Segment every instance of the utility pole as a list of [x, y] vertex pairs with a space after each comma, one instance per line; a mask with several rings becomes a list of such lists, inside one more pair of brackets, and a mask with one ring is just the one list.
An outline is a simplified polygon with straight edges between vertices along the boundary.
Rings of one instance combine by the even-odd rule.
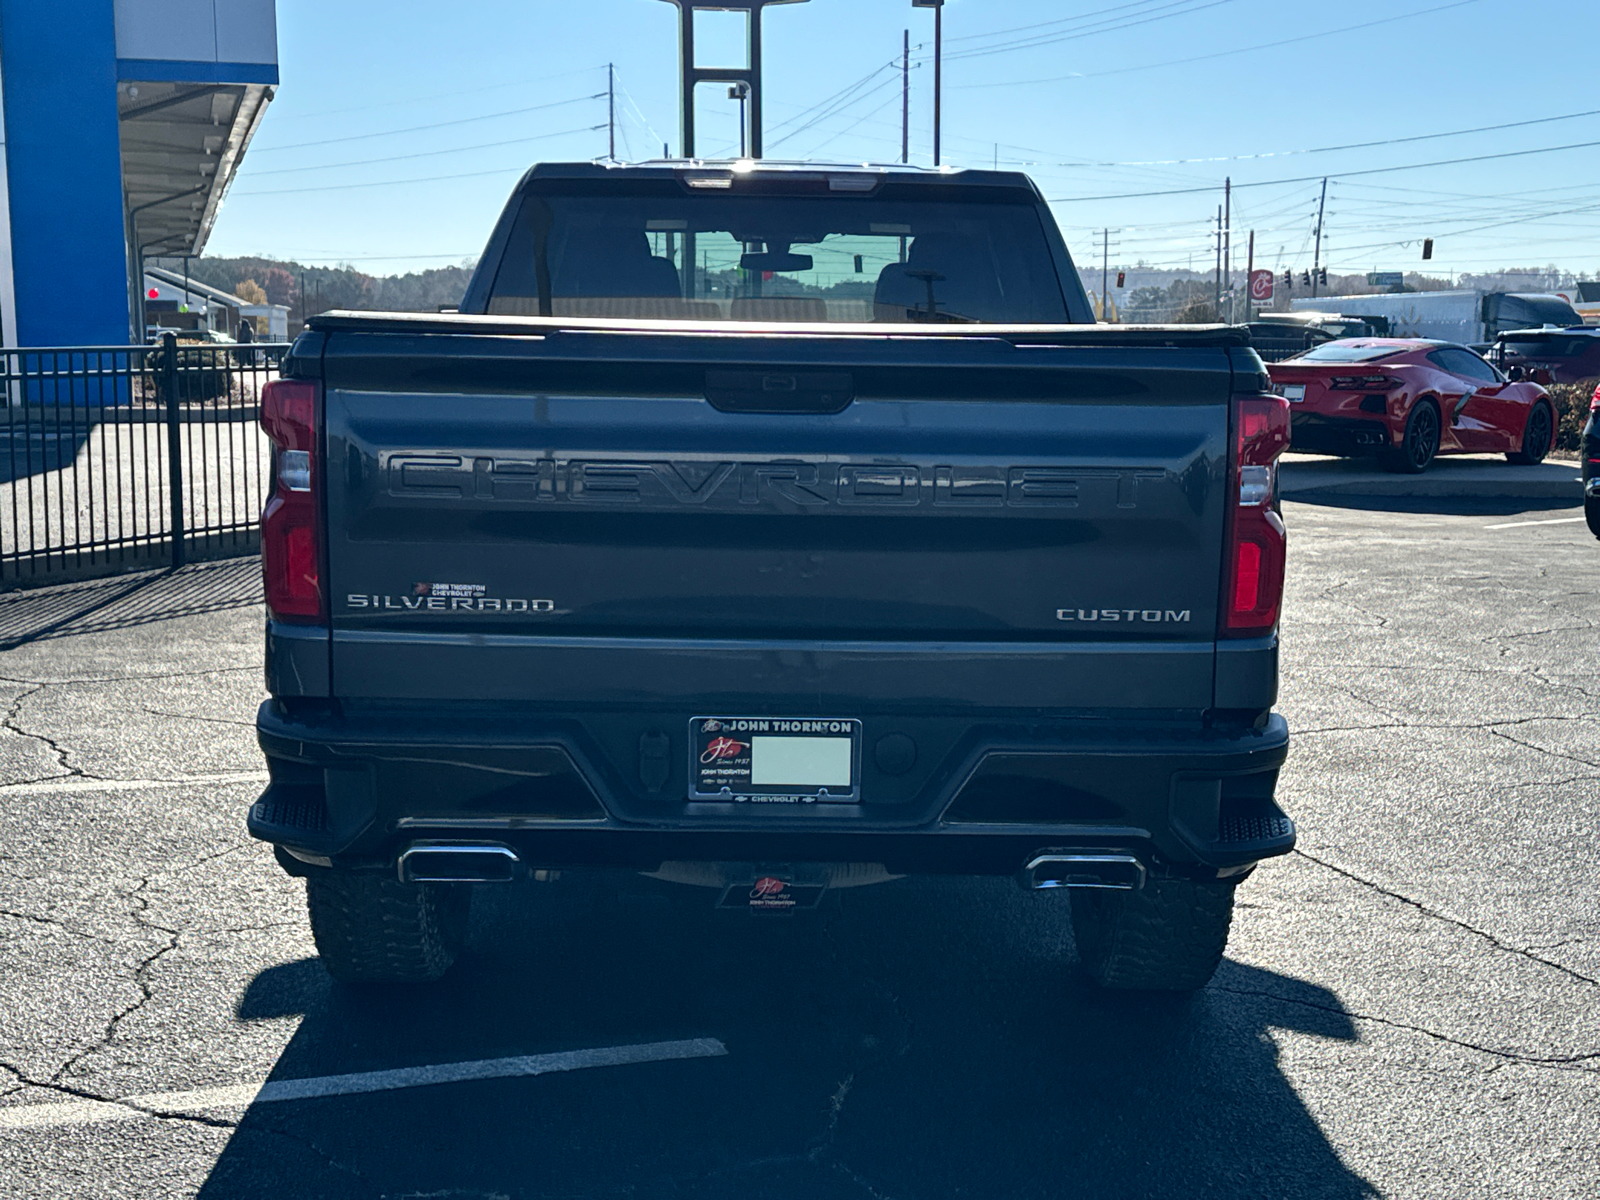
[[1224, 272], [1223, 287], [1229, 298], [1228, 319], [1232, 319], [1233, 301], [1231, 279], [1231, 177], [1226, 177], [1225, 182], [1225, 195], [1223, 236], [1224, 240], [1223, 261]]
[[1323, 231], [1323, 223], [1327, 183], [1325, 176], [1322, 181], [1315, 235], [1314, 263], [1311, 280], [1312, 286], [1312, 298], [1316, 297], [1317, 293], [1320, 264], [1320, 247]]
[[1245, 291], [1245, 322], [1249, 321], [1251, 316], [1252, 300], [1251, 288], [1254, 271], [1253, 264], [1254, 240], [1254, 230], [1252, 229], [1249, 234], [1247, 257], [1247, 269]]
[[615, 100], [614, 77], [614, 63], [608, 63], [608, 160], [615, 161]]
[[1103, 322], [1109, 320], [1110, 307], [1108, 286], [1109, 236], [1109, 230], [1107, 227], [1103, 232], [1103, 264], [1101, 298], [1101, 318]]
[[903, 32], [902, 80], [902, 146], [901, 163], [909, 163], [909, 28]]
[[1215, 272], [1214, 307], [1220, 312], [1222, 265], [1222, 238], [1223, 206], [1219, 205], [1217, 212], [1215, 240]]

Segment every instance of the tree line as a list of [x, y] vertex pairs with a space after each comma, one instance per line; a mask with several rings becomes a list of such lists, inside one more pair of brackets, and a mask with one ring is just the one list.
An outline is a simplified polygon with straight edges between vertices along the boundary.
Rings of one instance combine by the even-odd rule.
[[[256, 256], [216, 257], [189, 258], [187, 271], [191, 279], [250, 301], [287, 305], [292, 326], [303, 323], [307, 316], [335, 309], [354, 309], [431, 312], [460, 303], [474, 268], [469, 264], [448, 266], [397, 275], [370, 275], [351, 266], [308, 266], [297, 262]], [[185, 268], [183, 259], [151, 259], [150, 264], [181, 273]]]

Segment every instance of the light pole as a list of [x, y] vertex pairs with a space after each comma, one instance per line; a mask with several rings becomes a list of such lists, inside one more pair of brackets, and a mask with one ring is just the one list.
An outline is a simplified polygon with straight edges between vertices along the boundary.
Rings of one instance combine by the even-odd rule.
[[740, 135], [739, 133], [740, 158], [746, 157], [747, 151], [747, 102], [751, 94], [751, 88], [749, 83], [742, 80], [728, 87], [728, 98], [738, 100], [740, 109], [739, 122]]
[[942, 81], [942, 11], [944, 0], [912, 0], [913, 7], [934, 9], [934, 92], [933, 115], [933, 164], [938, 167], [941, 163], [941, 103]]

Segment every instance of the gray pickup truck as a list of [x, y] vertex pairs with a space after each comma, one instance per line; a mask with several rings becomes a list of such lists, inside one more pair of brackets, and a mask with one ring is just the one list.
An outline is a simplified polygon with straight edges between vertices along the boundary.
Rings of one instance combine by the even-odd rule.
[[268, 692], [257, 723], [271, 779], [248, 824], [306, 884], [312, 931], [330, 973], [356, 983], [435, 979], [459, 951], [473, 888], [590, 869], [631, 870], [706, 889], [708, 902], [765, 916], [816, 906], [827, 891], [919, 874], [990, 874], [1065, 892], [1085, 970], [1104, 987], [1192, 990], [1207, 982], [1225, 948], [1235, 888], [1259, 861], [1291, 849], [1295, 827], [1273, 800], [1288, 730], [1273, 710], [1285, 545], [1274, 463], [1288, 441], [1288, 415], [1241, 328], [1097, 326], [1065, 245], [1037, 188], [1019, 173], [685, 162], [535, 166], [513, 192], [457, 314], [330, 313], [313, 319], [262, 400], [276, 483], [263, 517]]

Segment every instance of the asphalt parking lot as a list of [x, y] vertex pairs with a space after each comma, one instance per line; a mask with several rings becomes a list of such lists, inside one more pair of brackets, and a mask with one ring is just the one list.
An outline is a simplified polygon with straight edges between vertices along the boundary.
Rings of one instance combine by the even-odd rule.
[[1242, 888], [1228, 959], [1208, 989], [1181, 1003], [1098, 995], [1078, 975], [1064, 899], [993, 880], [902, 881], [840, 894], [823, 912], [787, 920], [730, 919], [700, 892], [640, 878], [570, 878], [482, 896], [466, 960], [436, 989], [375, 999], [333, 988], [313, 955], [300, 889], [242, 829], [261, 781], [251, 722], [260, 694], [261, 616], [250, 562], [207, 565], [146, 582], [121, 579], [0, 598], [0, 1024], [0, 1193], [8, 1197], [1291, 1197], [1595, 1197], [1600, 1179], [1600, 547], [1566, 501], [1371, 500], [1332, 496], [1284, 506], [1292, 538], [1281, 703], [1296, 737], [1279, 798], [1300, 823], [1300, 850], [1265, 866]]

